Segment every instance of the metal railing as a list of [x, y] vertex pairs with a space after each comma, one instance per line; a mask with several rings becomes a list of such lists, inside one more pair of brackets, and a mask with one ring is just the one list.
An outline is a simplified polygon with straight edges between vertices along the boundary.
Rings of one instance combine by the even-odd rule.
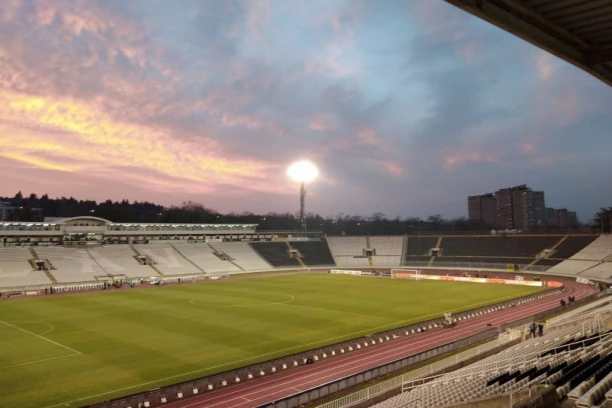
[[403, 375], [384, 381], [362, 390], [353, 393], [322, 405], [317, 408], [346, 408], [361, 402], [366, 401], [376, 396], [401, 387], [404, 382], [409, 378], [415, 378], [435, 372], [447, 368], [493, 349], [503, 344], [498, 339], [461, 352], [438, 361], [416, 369]]
[[[598, 347], [603, 343], [612, 340], [612, 334], [602, 334], [588, 339], [553, 347], [549, 349], [539, 351], [535, 353], [528, 354], [528, 356], [537, 355], [537, 357], [524, 358], [524, 356], [500, 361], [496, 361], [485, 366], [496, 365], [492, 368], [480, 369], [483, 365], [477, 365], [475, 370], [467, 372], [462, 372], [461, 375], [449, 377], [441, 380], [446, 374], [421, 379], [413, 381], [407, 384], [402, 384], [402, 392], [406, 392], [425, 384], [431, 385], [448, 381], [464, 378], [468, 379], [476, 375], [484, 375], [492, 373], [497, 373], [501, 371], [511, 370], [516, 367], [530, 364], [539, 361], [542, 357], [539, 355], [552, 351], [554, 356], [561, 357], [568, 355], [574, 354], [576, 350], [566, 350], [556, 351], [560, 348], [570, 348], [575, 345], [581, 345], [580, 349], [588, 351]], [[589, 346], [586, 345], [587, 341], [591, 341], [596, 338], [599, 341]]]

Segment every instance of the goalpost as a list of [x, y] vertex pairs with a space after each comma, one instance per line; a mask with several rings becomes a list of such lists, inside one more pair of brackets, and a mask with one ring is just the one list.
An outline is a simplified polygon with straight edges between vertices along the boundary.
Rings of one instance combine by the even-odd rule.
[[422, 270], [410, 269], [391, 269], [391, 277], [395, 279], [395, 278], [406, 279], [412, 279], [421, 280]]

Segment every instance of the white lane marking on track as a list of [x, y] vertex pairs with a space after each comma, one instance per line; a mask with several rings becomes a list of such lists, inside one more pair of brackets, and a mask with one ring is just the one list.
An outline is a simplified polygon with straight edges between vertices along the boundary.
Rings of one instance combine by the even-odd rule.
[[12, 327], [16, 329], [34, 336], [50, 343], [51, 343], [68, 350], [76, 354], [81, 355], [82, 353], [74, 349], [57, 342], [47, 338], [40, 335], [24, 329], [18, 326], [9, 323], [5, 321], [0, 321], [2, 323], [8, 326]]
[[[255, 359], [276, 353], [277, 351], [271, 353], [267, 353], [262, 355], [248, 358], [220, 365], [196, 370], [148, 382], [113, 390], [98, 394], [84, 397], [77, 399], [56, 404], [45, 407], [46, 408], [52, 408], [102, 396], [118, 392], [146, 386], [152, 384], [176, 378], [178, 378], [212, 369], [219, 368], [229, 365], [243, 362]], [[325, 342], [348, 336], [351, 336], [370, 332], [372, 330], [376, 330], [380, 328], [385, 328], [391, 326], [392, 324], [381, 326], [379, 327], [329, 339], [281, 350], [282, 351], [289, 351], [299, 347], [308, 346]], [[558, 297], [554, 299], [558, 302]]]

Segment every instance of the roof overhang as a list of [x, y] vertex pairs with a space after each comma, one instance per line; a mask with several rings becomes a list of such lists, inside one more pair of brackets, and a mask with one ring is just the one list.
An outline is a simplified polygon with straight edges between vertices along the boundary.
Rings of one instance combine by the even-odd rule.
[[612, 0], [444, 0], [459, 8], [515, 35], [548, 52], [586, 71], [612, 87], [612, 14]]

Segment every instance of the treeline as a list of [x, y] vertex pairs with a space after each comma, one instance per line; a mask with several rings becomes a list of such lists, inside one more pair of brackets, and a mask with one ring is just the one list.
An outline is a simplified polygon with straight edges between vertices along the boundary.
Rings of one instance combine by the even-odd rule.
[[[150, 202], [110, 201], [98, 202], [90, 200], [78, 200], [72, 197], [49, 198], [47, 194], [39, 197], [35, 194], [25, 196], [20, 192], [13, 197], [0, 197], [0, 201], [8, 201], [13, 208], [8, 217], [9, 221], [40, 221], [43, 217], [54, 217], [95, 216], [115, 222], [134, 223], [232, 223], [259, 224], [259, 230], [300, 230], [299, 220], [296, 214], [288, 213], [278, 213], [256, 214], [250, 212], [222, 214], [201, 204], [188, 201], [179, 206], [165, 207]], [[307, 225], [309, 230], [320, 230], [333, 235], [345, 233], [349, 235], [362, 234], [380, 235], [385, 234], [414, 234], [427, 231], [490, 231], [491, 227], [479, 222], [470, 221], [466, 218], [446, 219], [439, 215], [432, 215], [424, 219], [416, 217], [402, 217], [389, 218], [379, 212], [366, 217], [341, 213], [332, 217], [326, 217], [316, 214], [307, 214]], [[599, 222], [606, 217], [600, 215]]]
[[601, 208], [599, 212], [595, 214], [593, 221], [593, 227], [599, 231], [599, 232], [612, 233], [612, 207], [605, 208]]

